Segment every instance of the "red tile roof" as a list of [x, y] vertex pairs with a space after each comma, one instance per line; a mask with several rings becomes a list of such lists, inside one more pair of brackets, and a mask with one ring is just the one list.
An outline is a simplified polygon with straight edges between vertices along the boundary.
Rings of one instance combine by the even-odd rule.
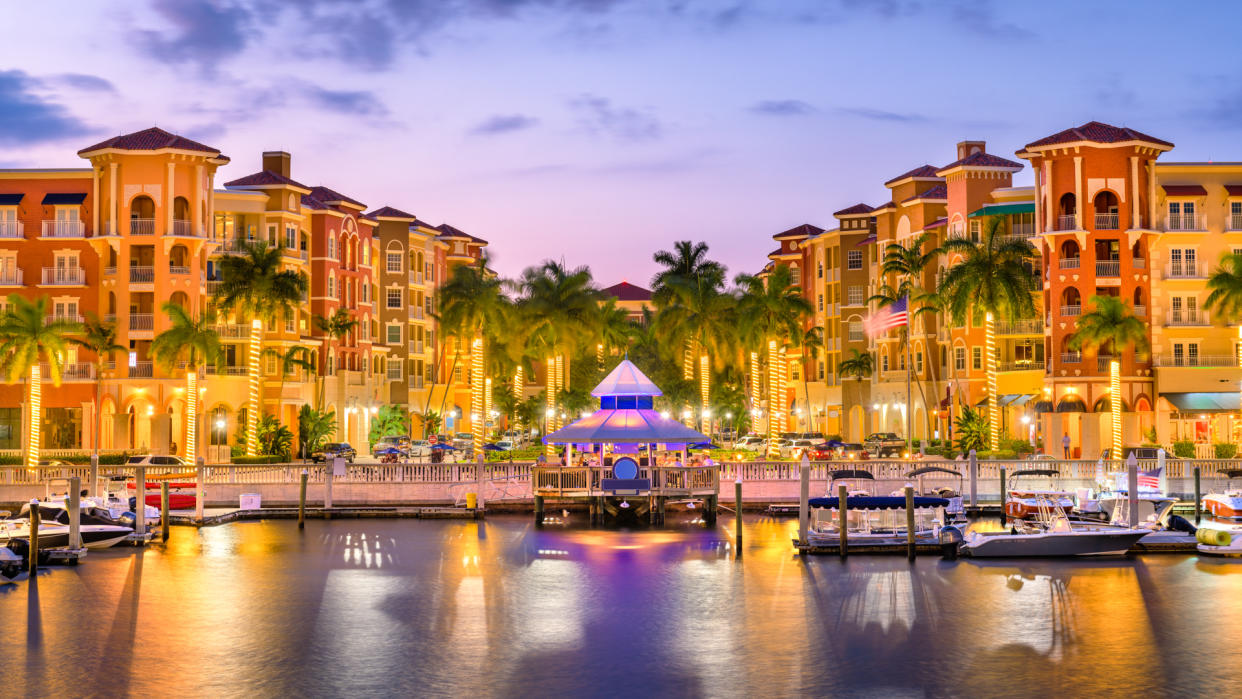
[[366, 218], [376, 219], [381, 217], [388, 218], [392, 218], [407, 219], [414, 222], [417, 218], [413, 215], [389, 206], [384, 206], [366, 214]]
[[927, 178], [934, 179], [938, 178], [936, 173], [937, 169], [930, 165], [925, 164], [903, 174], [889, 180], [884, 184], [887, 186], [899, 181], [909, 178]]
[[843, 216], [865, 214], [873, 211], [872, 207], [863, 203], [859, 203], [850, 207], [834, 212], [833, 216]]
[[924, 230], [928, 230], [945, 226], [947, 223], [947, 217], [944, 217], [937, 219], [924, 227]]
[[947, 187], [943, 184], [939, 184], [928, 189], [928, 190], [905, 199], [902, 203], [923, 199], [934, 200], [943, 199], [947, 199]]
[[265, 170], [225, 183], [224, 187], [269, 186], [276, 186], [285, 185], [297, 187], [306, 190], [310, 190], [310, 188], [289, 178], [268, 170]]
[[872, 213], [881, 211], [886, 209], [895, 207], [895, 202], [889, 201], [876, 206], [872, 209]]
[[1024, 166], [1020, 163], [1013, 161], [991, 154], [980, 152], [976, 152], [941, 168], [936, 172], [941, 173], [957, 167], [979, 167], [1002, 168], [1011, 168], [1020, 169]]
[[633, 284], [624, 281], [615, 285], [603, 289], [603, 293], [607, 294], [621, 301], [649, 301], [652, 293], [648, 290]]
[[324, 186], [316, 186], [311, 188], [311, 195], [322, 202], [328, 203], [335, 202], [345, 202], [364, 209], [365, 205], [358, 201]]
[[446, 223], [434, 228], [441, 231], [442, 235], [438, 237], [447, 238], [462, 238], [480, 244], [485, 245], [489, 242], [466, 233]]
[[773, 239], [778, 240], [809, 237], [823, 233], [824, 229], [815, 226], [810, 224], [803, 224], [777, 234], [773, 236]]
[[301, 203], [304, 208], [315, 210], [325, 210], [330, 208], [329, 206], [313, 196], [304, 194], [301, 198]]
[[147, 150], [152, 151], [166, 149], [174, 149], [201, 152], [213, 155], [220, 156], [219, 150], [178, 135], [167, 132], [157, 127], [151, 128], [129, 134], [119, 135], [79, 151], [79, 155], [105, 149], [134, 150]]
[[1203, 196], [1207, 194], [1206, 190], [1202, 185], [1194, 184], [1166, 184], [1161, 186], [1168, 196]]
[[1027, 144], [1025, 148], [1029, 148], [1082, 141], [1101, 143], [1115, 143], [1129, 141], [1140, 141], [1172, 148], [1174, 144], [1142, 133], [1126, 127], [1117, 127], [1097, 121], [1092, 121], [1078, 127], [1064, 130], [1052, 135]]

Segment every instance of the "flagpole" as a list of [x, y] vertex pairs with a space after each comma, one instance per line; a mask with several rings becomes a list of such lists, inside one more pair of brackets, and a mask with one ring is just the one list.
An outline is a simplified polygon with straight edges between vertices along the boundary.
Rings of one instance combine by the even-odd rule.
[[906, 353], [906, 372], [907, 394], [906, 410], [907, 434], [907, 452], [908, 458], [912, 458], [913, 451], [912, 444], [912, 400], [911, 377], [912, 366], [910, 354], [910, 346], [912, 339], [911, 333], [912, 325], [909, 321], [909, 309], [907, 306], [907, 321], [906, 326], [907, 330]]

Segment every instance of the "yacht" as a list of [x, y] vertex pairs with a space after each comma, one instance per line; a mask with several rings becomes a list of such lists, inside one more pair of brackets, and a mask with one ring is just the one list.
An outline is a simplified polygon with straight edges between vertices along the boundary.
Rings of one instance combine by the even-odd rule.
[[[134, 531], [130, 527], [119, 525], [90, 513], [81, 513], [79, 528], [82, 545], [88, 549], [108, 548], [126, 539]], [[45, 503], [39, 503], [40, 522], [39, 529], [39, 550], [69, 546], [69, 514], [64, 508]], [[0, 521], [0, 545], [21, 541], [28, 542], [30, 537], [30, 504], [25, 504], [17, 517]]]
[[[831, 494], [834, 484], [839, 481], [853, 482], [847, 487], [847, 538], [851, 545], [905, 545], [907, 541], [907, 522], [905, 495], [875, 496], [862, 486], [875, 479], [870, 472], [858, 469], [833, 471], [829, 481], [830, 496], [809, 499], [808, 504], [811, 509], [811, 520], [807, 535], [808, 543], [813, 546], [837, 546], [840, 540], [839, 497]], [[946, 510], [950, 505], [949, 498], [916, 496], [914, 500], [915, 541], [920, 544], [940, 544], [940, 531], [946, 520]]]
[[[1027, 469], [1011, 473], [1004, 511], [1007, 517], [1013, 519], [1024, 519], [1036, 516], [1041, 506], [1052, 506], [1067, 515], [1075, 508], [1074, 495], [1068, 491], [1057, 489], [1053, 481], [1060, 473], [1054, 469]], [[1021, 486], [1017, 486], [1018, 480], [1045, 478], [1050, 479], [1048, 488], [1028, 487], [1025, 482]]]
[[1058, 500], [1052, 497], [1036, 496], [1036, 515], [1028, 520], [1015, 520], [1009, 529], [995, 532], [970, 531], [965, 534], [960, 549], [960, 554], [982, 558], [1033, 557], [1066, 557], [1123, 555], [1136, 543], [1151, 532], [1151, 528], [1127, 527], [1070, 520]]
[[1232, 469], [1219, 472], [1226, 477], [1225, 488], [1220, 492], [1213, 492], [1203, 497], [1203, 507], [1214, 517], [1224, 519], [1242, 519], [1242, 490], [1231, 485], [1233, 480], [1242, 478], [1242, 469]]

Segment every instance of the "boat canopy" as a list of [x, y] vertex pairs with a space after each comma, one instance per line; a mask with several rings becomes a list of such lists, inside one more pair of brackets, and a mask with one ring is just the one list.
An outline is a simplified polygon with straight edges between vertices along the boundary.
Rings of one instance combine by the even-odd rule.
[[908, 478], [916, 477], [930, 473], [944, 473], [954, 475], [962, 479], [962, 474], [958, 471], [944, 467], [932, 466], [925, 466], [909, 472], [904, 476]]
[[1238, 478], [1242, 478], [1242, 469], [1229, 469], [1218, 472], [1230, 479]]
[[834, 471], [830, 474], [830, 481], [850, 479], [857, 479], [874, 480], [874, 476], [868, 471], [860, 469], [847, 469]]
[[[906, 498], [902, 496], [851, 496], [846, 498], [846, 505], [848, 509], [859, 510], [881, 510], [904, 509], [906, 505]], [[926, 508], [947, 507], [950, 501], [946, 498], [917, 496], [913, 498], [915, 508]], [[810, 507], [827, 508], [836, 508], [839, 504], [839, 499], [835, 497], [809, 498], [808, 503]]]
[[1045, 477], [1053, 477], [1061, 475], [1057, 469], [1027, 469], [1013, 472], [1010, 476], [1012, 478], [1022, 476]]

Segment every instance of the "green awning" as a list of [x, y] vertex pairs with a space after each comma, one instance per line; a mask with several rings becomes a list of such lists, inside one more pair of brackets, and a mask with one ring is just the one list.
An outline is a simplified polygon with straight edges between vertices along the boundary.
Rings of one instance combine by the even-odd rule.
[[977, 210], [969, 214], [968, 217], [978, 217], [996, 215], [1005, 215], [1029, 213], [1034, 213], [1034, 202], [1027, 203], [988, 204]]
[[1193, 392], [1189, 393], [1165, 393], [1161, 395], [1167, 400], [1180, 412], [1202, 413], [1207, 412], [1223, 412], [1238, 411], [1240, 407], [1240, 394], [1236, 392]]

